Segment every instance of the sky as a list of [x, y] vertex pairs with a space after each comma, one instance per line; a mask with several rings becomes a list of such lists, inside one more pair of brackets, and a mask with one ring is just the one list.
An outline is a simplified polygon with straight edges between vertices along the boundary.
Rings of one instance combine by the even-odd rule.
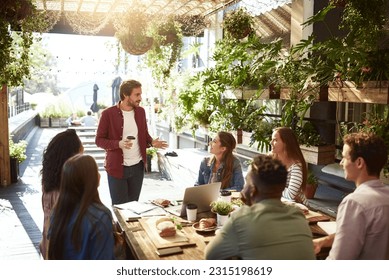
[[94, 82], [109, 80], [110, 81], [116, 77], [114, 66], [114, 61], [116, 54], [114, 49], [110, 50], [108, 44], [114, 45], [116, 41], [114, 37], [100, 36], [88, 36], [80, 35], [58, 34], [43, 34], [43, 43], [57, 60], [57, 69], [52, 71], [57, 71], [57, 75], [59, 79], [60, 87], [68, 88], [73, 87], [80, 83], [89, 81]]

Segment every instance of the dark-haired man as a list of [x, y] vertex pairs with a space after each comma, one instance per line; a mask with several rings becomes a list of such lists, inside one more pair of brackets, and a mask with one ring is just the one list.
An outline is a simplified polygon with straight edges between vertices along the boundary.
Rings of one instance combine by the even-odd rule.
[[287, 176], [287, 171], [280, 161], [269, 156], [259, 155], [254, 158], [246, 178], [246, 183], [242, 192], [242, 198], [246, 205], [242, 206], [237, 212], [232, 214], [228, 221], [216, 235], [214, 239], [207, 245], [205, 255], [206, 259], [226, 259], [230, 258], [249, 259], [265, 259], [269, 260], [284, 259], [316, 259], [312, 242], [312, 234], [307, 221], [301, 211], [292, 206], [285, 205], [280, 199], [286, 184]]

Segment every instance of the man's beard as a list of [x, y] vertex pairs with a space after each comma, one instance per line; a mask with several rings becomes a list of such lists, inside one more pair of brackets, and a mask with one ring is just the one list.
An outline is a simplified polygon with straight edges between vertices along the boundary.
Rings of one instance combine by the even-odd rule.
[[140, 106], [140, 102], [138, 102], [128, 101], [127, 104], [127, 106], [134, 107], [132, 108], [139, 107]]

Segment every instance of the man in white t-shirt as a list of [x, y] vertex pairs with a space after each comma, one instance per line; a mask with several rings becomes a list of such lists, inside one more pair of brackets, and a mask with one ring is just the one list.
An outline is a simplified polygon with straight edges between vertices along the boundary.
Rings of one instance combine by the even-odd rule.
[[154, 139], [149, 135], [145, 111], [140, 105], [142, 98], [142, 88], [140, 82], [133, 80], [127, 80], [122, 82], [120, 89], [120, 99], [119, 103], [104, 110], [100, 118], [95, 140], [97, 146], [105, 149], [106, 153], [105, 168], [108, 175], [108, 183], [111, 196], [112, 204], [119, 204], [138, 200], [143, 182], [144, 175], [144, 171], [146, 167], [146, 148], [151, 147], [160, 148], [164, 149], [168, 146], [167, 142], [158, 139]]

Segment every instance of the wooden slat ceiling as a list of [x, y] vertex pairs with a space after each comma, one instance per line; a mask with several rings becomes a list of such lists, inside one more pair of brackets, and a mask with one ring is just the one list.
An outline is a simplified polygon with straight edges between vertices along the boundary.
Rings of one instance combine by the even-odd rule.
[[68, 12], [102, 13], [121, 13], [126, 11], [129, 9], [142, 9], [145, 13], [152, 14], [175, 15], [201, 15], [206, 16], [226, 6], [228, 6], [239, 1], [233, 0], [34, 0], [38, 9], [43, 9], [55, 11]]
[[286, 4], [266, 12], [259, 15], [255, 17], [254, 29], [255, 29], [257, 34], [259, 35], [267, 41], [270, 41], [280, 37], [283, 38], [284, 43], [287, 47], [290, 43], [291, 17], [291, 4]]
[[[290, 35], [291, 1], [283, 0], [175, 0], [34, 0], [38, 9], [50, 11], [54, 13], [58, 13], [57, 19], [62, 18], [54, 28], [54, 33], [63, 33], [98, 34], [109, 26], [108, 30], [106, 35], [112, 36], [115, 31], [110, 25], [117, 16], [124, 13], [130, 9], [155, 16], [157, 18], [173, 15], [176, 16], [182, 16], [201, 15], [206, 17], [226, 8], [239, 2], [249, 10], [265, 10], [262, 12], [256, 12], [255, 19], [255, 28], [257, 33], [261, 36], [270, 40], [276, 38], [281, 37], [288, 42]], [[83, 30], [79, 27], [83, 23], [90, 24]], [[66, 30], [62, 28], [67, 25], [71, 25], [72, 29]], [[78, 24], [74, 22], [78, 20]]]

